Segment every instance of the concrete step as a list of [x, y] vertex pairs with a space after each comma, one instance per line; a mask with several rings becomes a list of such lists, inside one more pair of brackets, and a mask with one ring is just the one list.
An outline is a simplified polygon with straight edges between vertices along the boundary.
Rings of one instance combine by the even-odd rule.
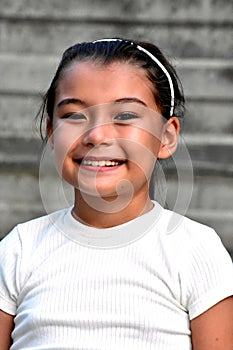
[[[214, 170], [218, 173], [232, 173], [233, 159], [232, 149], [233, 145], [233, 139], [232, 135], [225, 135], [221, 139], [218, 134], [213, 136], [202, 134], [191, 135], [187, 134], [181, 138], [181, 142], [182, 146], [179, 147], [174, 157], [176, 161], [176, 154], [180, 154], [180, 149], [182, 150], [184, 146], [188, 149], [189, 156], [191, 157], [195, 170], [199, 170], [206, 173], [209, 168], [212, 173]], [[43, 149], [42, 141], [38, 138], [27, 138], [7, 137], [1, 136], [0, 141], [0, 162], [1, 168], [4, 164], [12, 165], [16, 163], [20, 165], [26, 162], [35, 166], [38, 164], [38, 160]], [[171, 160], [168, 165], [168, 169], [173, 169], [174, 165]], [[206, 166], [205, 163], [209, 163]]]
[[[225, 174], [225, 176], [232, 176], [233, 172], [233, 155], [232, 151], [233, 143], [233, 139], [232, 135], [226, 135], [220, 139], [218, 135], [212, 136], [203, 134], [201, 135], [188, 135], [188, 134], [181, 138], [181, 142], [179, 147], [173, 158], [165, 164], [168, 170], [174, 173], [174, 169], [176, 169], [177, 165], [182, 167], [184, 172], [187, 168], [185, 161], [191, 159], [194, 171], [198, 174], [209, 174], [207, 173]], [[42, 142], [39, 138], [35, 139], [26, 138], [6, 137], [0, 137], [0, 168], [8, 167], [24, 168], [33, 169], [38, 166], [43, 148]], [[183, 153], [181, 152], [187, 148], [187, 152]]]
[[104, 37], [118, 37], [135, 38], [139, 40], [145, 40], [153, 42], [163, 49], [162, 50], [173, 57], [198, 57], [221, 58], [232, 58], [231, 36], [232, 32], [232, 24], [228, 24], [221, 25], [204, 23], [203, 25], [197, 24], [182, 23], [178, 25], [176, 21], [171, 23], [163, 22], [148, 22], [148, 20], [131, 22], [127, 20], [123, 21], [119, 21], [119, 16], [116, 21], [106, 20], [92, 21], [88, 18], [82, 21], [76, 19], [72, 21], [59, 20], [54, 22], [51, 18], [41, 21], [41, 19], [34, 19], [30, 20], [26, 19], [21, 20], [0, 18], [0, 51], [3, 52], [27, 54], [53, 54], [57, 55], [69, 46], [77, 42], [93, 40]]
[[[218, 135], [220, 138], [225, 136], [225, 134], [233, 134], [233, 120], [232, 116], [233, 104], [233, 100], [210, 98], [196, 99], [191, 97], [187, 99], [187, 110], [185, 116], [183, 132], [191, 134], [195, 133], [200, 135], [204, 133], [206, 137], [213, 135]], [[37, 94], [32, 95], [12, 93], [11, 92], [7, 93], [2, 92], [0, 95], [0, 137], [34, 138], [38, 138], [38, 131], [36, 127], [35, 117], [38, 113], [42, 98]]]
[[[183, 179], [182, 182], [176, 179], [175, 176], [171, 175], [167, 177], [167, 184], [168, 188], [167, 197], [167, 202], [172, 209], [176, 205], [177, 210], [184, 209], [194, 213], [197, 212], [220, 212], [231, 213], [233, 215], [233, 176], [223, 176], [223, 174], [213, 174], [215, 175], [207, 174], [201, 174], [194, 170], [194, 174], [193, 181], [191, 178]], [[184, 197], [190, 195], [191, 200], [190, 203], [182, 201]], [[176, 204], [178, 192], [180, 196], [180, 203]], [[183, 194], [183, 198], [179, 192], [179, 190]]]
[[[233, 182], [232, 139], [225, 137], [225, 143], [218, 143], [218, 152], [213, 148], [217, 147], [214, 139], [203, 138], [202, 145], [193, 135], [187, 136], [190, 152], [193, 158], [194, 178], [190, 177], [184, 164], [178, 163], [178, 170], [173, 166], [167, 166], [165, 171], [168, 190], [166, 201], [171, 209], [175, 208], [179, 212], [214, 227], [221, 236], [229, 250], [233, 250], [232, 230], [233, 212]], [[2, 237], [17, 223], [72, 204], [72, 189], [61, 180], [55, 171], [51, 170], [41, 158], [41, 144], [39, 140], [8, 138], [0, 138], [0, 203], [1, 223], [0, 236]], [[187, 197], [191, 196], [190, 204], [185, 201]], [[176, 205], [178, 192], [180, 202]], [[43, 171], [39, 173], [39, 165]], [[183, 178], [178, 178], [177, 173]]]
[[[0, 72], [1, 80], [0, 93], [36, 94], [46, 91], [51, 81], [58, 63], [58, 57], [41, 55], [42, 56], [32, 55], [0, 54]], [[184, 86], [184, 90], [187, 97], [198, 98], [212, 98], [229, 100], [232, 99], [232, 81], [231, 77], [233, 70], [233, 62], [230, 60], [220, 60], [180, 59], [177, 65], [177, 71]]]
[[[72, 205], [73, 202], [72, 189], [56, 175], [49, 172], [42, 174], [39, 180], [37, 171], [29, 171], [25, 169], [20, 169], [0, 170], [0, 189], [1, 193], [0, 202], [0, 211], [1, 219], [0, 238], [6, 235], [16, 224], [51, 212], [58, 209]], [[192, 199], [189, 208], [180, 208], [177, 211], [193, 219], [213, 227], [218, 233], [222, 239], [227, 249], [233, 254], [233, 237], [232, 233], [233, 217], [233, 178], [209, 177], [208, 178], [197, 176], [195, 179]], [[177, 183], [170, 178], [169, 189], [169, 194], [167, 200], [169, 209], [173, 210], [176, 197]], [[182, 184], [181, 191], [189, 191], [188, 187], [190, 183]]]
[[224, 137], [224, 134], [233, 134], [233, 119], [232, 115], [233, 105], [233, 99], [209, 99], [204, 97], [200, 99], [190, 98], [186, 102], [186, 112], [184, 122], [184, 133], [197, 134], [205, 134], [207, 138], [209, 135], [219, 135], [219, 137]]
[[232, 7], [230, 2], [226, 1], [214, 1], [210, 0], [200, 1], [195, 0], [191, 2], [189, 0], [175, 1], [168, 1], [170, 0], [160, 1], [148, 0], [145, 2], [138, 0], [131, 2], [127, 0], [121, 0], [121, 2], [96, 0], [79, 0], [77, 5], [77, 0], [56, 0], [56, 6], [54, 6], [54, 2], [45, 0], [27, 2], [27, 0], [6, 0], [1, 2], [1, 15], [10, 18], [19, 18], [44, 19], [70, 20], [91, 19], [103, 19], [112, 21], [114, 18], [128, 20], [132, 20], [149, 19], [155, 21], [190, 21], [195, 22], [210, 21], [215, 22], [228, 21], [232, 22]]
[[0, 169], [23, 169], [25, 168], [33, 170], [37, 168], [40, 161], [42, 149], [42, 143], [40, 140], [30, 139], [29, 138], [23, 139], [14, 137], [10, 138], [6, 138], [0, 137]]
[[[233, 224], [233, 175], [232, 140], [233, 128], [232, 109], [233, 105], [232, 92], [232, 45], [231, 41], [233, 24], [232, 13], [232, 5], [229, 1], [195, 0], [170, 1], [138, 0], [132, 1], [124, 0], [120, 1], [84, 0], [60, 0], [53, 1], [1, 0], [0, 11], [0, 126], [0, 214], [1, 218], [0, 239], [16, 224], [67, 205], [63, 191], [63, 183], [45, 167], [45, 174], [39, 175], [38, 168], [41, 164], [41, 144], [34, 127], [34, 118], [40, 106], [40, 96], [47, 88], [52, 78], [61, 54], [64, 49], [78, 41], [93, 40], [100, 37], [111, 37], [121, 36], [154, 42], [168, 54], [177, 66], [188, 102], [187, 117], [184, 129], [185, 133], [184, 137], [193, 161], [194, 179], [190, 178], [187, 165], [182, 162], [178, 164], [182, 173], [181, 202], [191, 190], [192, 199], [186, 215], [214, 227], [233, 256], [232, 228]], [[171, 209], [177, 197], [179, 181], [175, 164], [171, 162], [167, 169], [168, 199]], [[65, 187], [66, 198], [71, 198], [69, 190]]]
[[36, 116], [39, 110], [42, 99], [39, 95], [40, 94], [31, 96], [26, 94], [21, 95], [15, 94], [4, 94], [0, 94], [0, 123], [1, 127], [0, 132], [0, 137], [9, 138], [26, 138], [30, 139], [34, 138], [38, 138], [39, 135], [36, 120]]
[[197, 134], [186, 134], [183, 138], [186, 145], [188, 149], [195, 169], [201, 169], [208, 174], [208, 168], [212, 173], [214, 170], [217, 172], [229, 173], [232, 177], [233, 165], [233, 156], [232, 152], [233, 146], [233, 138], [232, 134], [228, 135], [224, 135], [221, 139], [218, 134], [213, 135]]

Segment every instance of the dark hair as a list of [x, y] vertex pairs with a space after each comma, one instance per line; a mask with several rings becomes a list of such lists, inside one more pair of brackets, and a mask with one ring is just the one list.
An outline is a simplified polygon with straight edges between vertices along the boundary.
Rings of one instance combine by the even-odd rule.
[[102, 64], [109, 64], [115, 62], [123, 62], [132, 64], [144, 69], [146, 72], [149, 80], [153, 83], [154, 89], [154, 95], [155, 101], [159, 108], [164, 118], [169, 119], [171, 106], [171, 91], [167, 77], [163, 71], [148, 55], [137, 48], [138, 45], [150, 52], [153, 56], [157, 58], [166, 69], [171, 78], [174, 89], [174, 113], [178, 118], [182, 119], [184, 115], [184, 99], [182, 86], [178, 77], [174, 69], [156, 45], [146, 42], [142, 42], [125, 39], [115, 39], [111, 41], [100, 41], [79, 43], [72, 46], [65, 51], [49, 88], [44, 96], [42, 105], [38, 114], [40, 121], [40, 131], [43, 139], [42, 125], [46, 115], [52, 123], [53, 118], [53, 114], [56, 91], [60, 80], [65, 69], [75, 62], [91, 61], [95, 61]]

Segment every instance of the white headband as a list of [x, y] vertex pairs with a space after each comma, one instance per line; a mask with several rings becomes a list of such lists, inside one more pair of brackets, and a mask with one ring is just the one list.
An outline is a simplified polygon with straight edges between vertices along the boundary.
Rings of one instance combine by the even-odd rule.
[[[135, 44], [137, 49], [143, 52], [148, 56], [159, 66], [166, 76], [168, 80], [170, 88], [171, 98], [170, 117], [173, 116], [174, 110], [174, 100], [175, 102], [174, 93], [174, 88], [173, 83], [171, 77], [169, 73], [162, 63], [151, 53], [147, 50], [139, 45]], [[108, 38], [110, 39], [101, 39], [93, 41], [93, 43], [100, 42], [123, 41], [127, 42], [127, 40], [115, 39]], [[134, 45], [134, 43], [129, 41], [130, 45]]]

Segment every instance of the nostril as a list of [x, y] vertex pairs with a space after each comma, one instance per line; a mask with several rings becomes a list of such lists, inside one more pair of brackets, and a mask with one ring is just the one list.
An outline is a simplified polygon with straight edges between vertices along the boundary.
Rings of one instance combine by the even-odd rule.
[[85, 135], [84, 134], [83, 140], [83, 144], [89, 147], [91, 147], [101, 145], [107, 146], [111, 144], [111, 139], [104, 134], [103, 133], [91, 132], [93, 133], [89, 133]]

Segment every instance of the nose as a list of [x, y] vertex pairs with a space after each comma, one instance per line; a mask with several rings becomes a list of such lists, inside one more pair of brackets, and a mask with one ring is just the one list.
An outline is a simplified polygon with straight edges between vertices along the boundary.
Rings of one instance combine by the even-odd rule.
[[93, 126], [88, 130], [84, 133], [82, 142], [85, 146], [94, 147], [101, 145], [108, 146], [112, 144], [112, 141], [114, 137], [113, 132], [113, 126], [109, 124], [105, 124], [107, 125], [97, 125]]

